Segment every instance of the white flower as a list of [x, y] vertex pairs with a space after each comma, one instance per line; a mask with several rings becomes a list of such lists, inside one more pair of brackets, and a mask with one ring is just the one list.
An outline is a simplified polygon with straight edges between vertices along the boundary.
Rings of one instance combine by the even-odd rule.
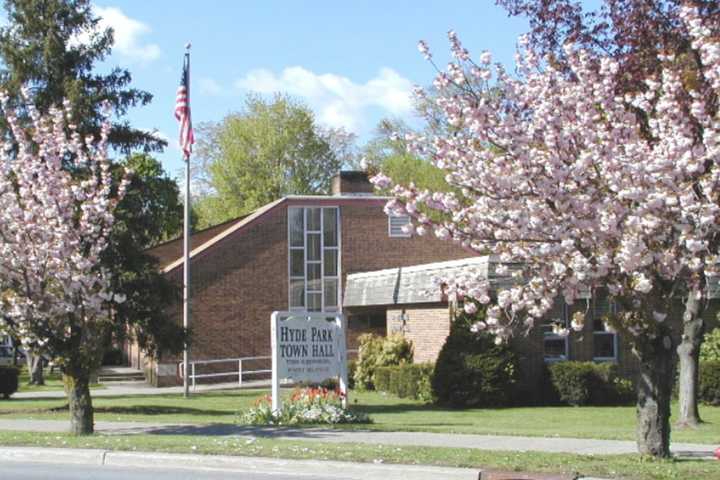
[[471, 332], [476, 333], [477, 333], [486, 329], [487, 325], [483, 322], [475, 322], [475, 323], [471, 325], [470, 330]]
[[469, 315], [473, 315], [478, 311], [478, 307], [475, 303], [471, 301], [467, 301], [464, 305], [464, 309], [465, 313]]
[[585, 321], [585, 317], [583, 313], [581, 312], [576, 312], [572, 317], [571, 323], [571, 327], [574, 331], [579, 332], [583, 330]]
[[646, 277], [644, 273], [634, 275], [634, 284], [633, 288], [637, 291], [646, 294], [652, 290], [653, 286], [652, 281]]

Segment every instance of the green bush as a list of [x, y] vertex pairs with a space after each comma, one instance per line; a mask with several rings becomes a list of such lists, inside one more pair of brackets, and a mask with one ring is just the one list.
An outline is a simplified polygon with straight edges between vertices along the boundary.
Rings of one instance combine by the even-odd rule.
[[352, 360], [348, 362], [347, 370], [348, 376], [348, 386], [351, 390], [355, 388], [355, 382], [354, 377], [357, 366], [357, 362], [353, 360]]
[[431, 382], [432, 394], [438, 404], [456, 407], [469, 407], [506, 405], [510, 402], [517, 379], [517, 358], [506, 344], [495, 345], [493, 337], [487, 334], [471, 332], [466, 323], [456, 321], [438, 357]]
[[634, 401], [635, 395], [632, 383], [625, 379], [618, 377], [616, 365], [609, 363], [601, 363], [569, 361], [553, 363], [549, 368], [552, 381], [562, 401], [574, 406], [591, 405], [607, 405], [628, 403]]
[[432, 364], [427, 363], [425, 364], [404, 364], [396, 366], [382, 367], [377, 368], [375, 374], [375, 384], [376, 390], [394, 394], [401, 398], [410, 398], [425, 401], [430, 401], [432, 397], [431, 386], [431, 378], [434, 367]]
[[700, 363], [698, 384], [698, 399], [702, 402], [711, 405], [720, 406], [720, 361], [707, 361]]
[[397, 367], [379, 367], [375, 370], [374, 379], [374, 388], [378, 391], [387, 392], [391, 392], [390, 379], [392, 370]]
[[720, 362], [720, 328], [716, 328], [709, 333], [705, 335], [700, 352], [700, 362], [712, 362], [710, 361]]
[[578, 406], [587, 405], [591, 404], [591, 394], [601, 388], [602, 381], [595, 366], [592, 362], [581, 362], [570, 361], [566, 362], [558, 362], [550, 366], [551, 377], [558, 392], [561, 400], [571, 405]]
[[18, 390], [18, 384], [19, 370], [14, 367], [0, 367], [0, 396], [7, 399]]
[[357, 366], [354, 374], [355, 386], [361, 390], [370, 390], [374, 388], [374, 375], [377, 368], [385, 366], [398, 365], [405, 363], [411, 363], [413, 358], [413, 352], [412, 343], [400, 334], [395, 334], [384, 337], [371, 334], [365, 334], [359, 337], [360, 344], [358, 355]]

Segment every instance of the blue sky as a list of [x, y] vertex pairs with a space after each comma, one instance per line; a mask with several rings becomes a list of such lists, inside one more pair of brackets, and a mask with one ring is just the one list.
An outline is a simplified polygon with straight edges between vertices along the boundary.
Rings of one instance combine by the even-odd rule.
[[285, 91], [303, 100], [313, 108], [319, 122], [332, 127], [342, 126], [358, 134], [361, 142], [368, 139], [379, 119], [388, 116], [410, 119], [413, 115], [408, 97], [414, 84], [427, 85], [432, 81], [433, 70], [417, 51], [417, 40], [424, 39], [429, 43], [437, 61], [442, 65], [449, 59], [446, 33], [450, 28], [456, 30], [467, 48], [476, 55], [487, 48], [497, 60], [512, 67], [516, 38], [528, 29], [523, 19], [511, 18], [491, 0], [442, 2], [438, 1], [364, 1], [348, 2], [326, 1], [158, 1], [116, 0], [96, 4], [96, 10], [116, 31], [116, 45], [107, 65], [119, 65], [130, 69], [136, 87], [150, 91], [155, 97], [151, 105], [131, 111], [129, 119], [138, 128], [153, 130], [170, 141], [170, 147], [159, 156], [170, 175], [177, 176], [183, 167], [176, 144], [177, 126], [172, 113], [185, 42], [192, 41], [192, 107], [194, 123], [220, 120], [228, 113], [241, 108], [244, 95], [249, 91], [268, 93], [277, 90]]

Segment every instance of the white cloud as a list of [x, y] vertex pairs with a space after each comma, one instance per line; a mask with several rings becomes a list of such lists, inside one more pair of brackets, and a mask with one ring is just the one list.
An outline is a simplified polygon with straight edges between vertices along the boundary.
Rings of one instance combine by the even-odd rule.
[[[141, 21], [128, 17], [123, 11], [116, 7], [105, 7], [93, 5], [93, 13], [100, 18], [97, 27], [101, 31], [111, 27], [114, 32], [114, 39], [113, 52], [120, 54], [130, 60], [146, 63], [156, 59], [160, 56], [161, 52], [160, 48], [157, 44], [144, 42], [142, 37], [151, 32], [151, 28]], [[76, 39], [77, 44], [89, 41], [90, 32], [85, 32]]]
[[413, 105], [411, 97], [412, 83], [390, 68], [381, 68], [375, 77], [362, 84], [355, 83], [347, 77], [334, 74], [317, 74], [299, 66], [285, 68], [279, 75], [267, 69], [255, 69], [235, 82], [235, 86], [241, 89], [263, 93], [284, 92], [305, 99], [316, 112], [321, 122], [334, 127], [344, 127], [351, 131], [357, 131], [364, 126], [367, 108], [379, 108], [392, 115], [406, 115], [412, 111]]
[[209, 77], [200, 77], [197, 81], [198, 91], [203, 94], [211, 96], [216, 96], [221, 95], [225, 93], [225, 88], [219, 83], [215, 80]]

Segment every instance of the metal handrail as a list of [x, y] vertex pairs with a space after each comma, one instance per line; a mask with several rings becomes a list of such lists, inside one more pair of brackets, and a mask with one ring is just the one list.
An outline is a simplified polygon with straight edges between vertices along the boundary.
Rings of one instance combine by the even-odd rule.
[[[267, 373], [271, 373], [272, 369], [243, 370], [243, 362], [259, 360], [271, 360], [272, 356], [258, 356], [256, 357], [246, 357], [206, 360], [189, 361], [191, 371], [189, 377], [192, 383], [192, 387], [196, 388], [196, 380], [202, 378], [208, 378], [228, 376], [236, 376], [238, 379], [238, 386], [242, 387], [242, 381], [243, 375], [249, 375]], [[222, 372], [199, 374], [196, 371], [196, 366], [200, 365], [224, 363], [231, 363], [237, 362], [237, 369], [227, 372]], [[184, 367], [182, 362], [178, 362], [181, 379], [185, 377]]]
[[[242, 379], [243, 375], [248, 375], [268, 373], [272, 373], [272, 369], [243, 370], [243, 362], [259, 360], [271, 360], [273, 356], [258, 356], [256, 357], [246, 357], [203, 360], [190, 361], [189, 364], [191, 370], [189, 378], [192, 383], [192, 387], [196, 388], [196, 380], [202, 378], [211, 378], [229, 376], [237, 376], [238, 380], [238, 386], [242, 387]], [[196, 373], [196, 365], [202, 365], [224, 363], [231, 363], [237, 362], [237, 369], [227, 372], [221, 372], [201, 374]], [[178, 362], [180, 378], [184, 378], [184, 367], [183, 362]], [[346, 352], [357, 354], [358, 349], [351, 349]]]

